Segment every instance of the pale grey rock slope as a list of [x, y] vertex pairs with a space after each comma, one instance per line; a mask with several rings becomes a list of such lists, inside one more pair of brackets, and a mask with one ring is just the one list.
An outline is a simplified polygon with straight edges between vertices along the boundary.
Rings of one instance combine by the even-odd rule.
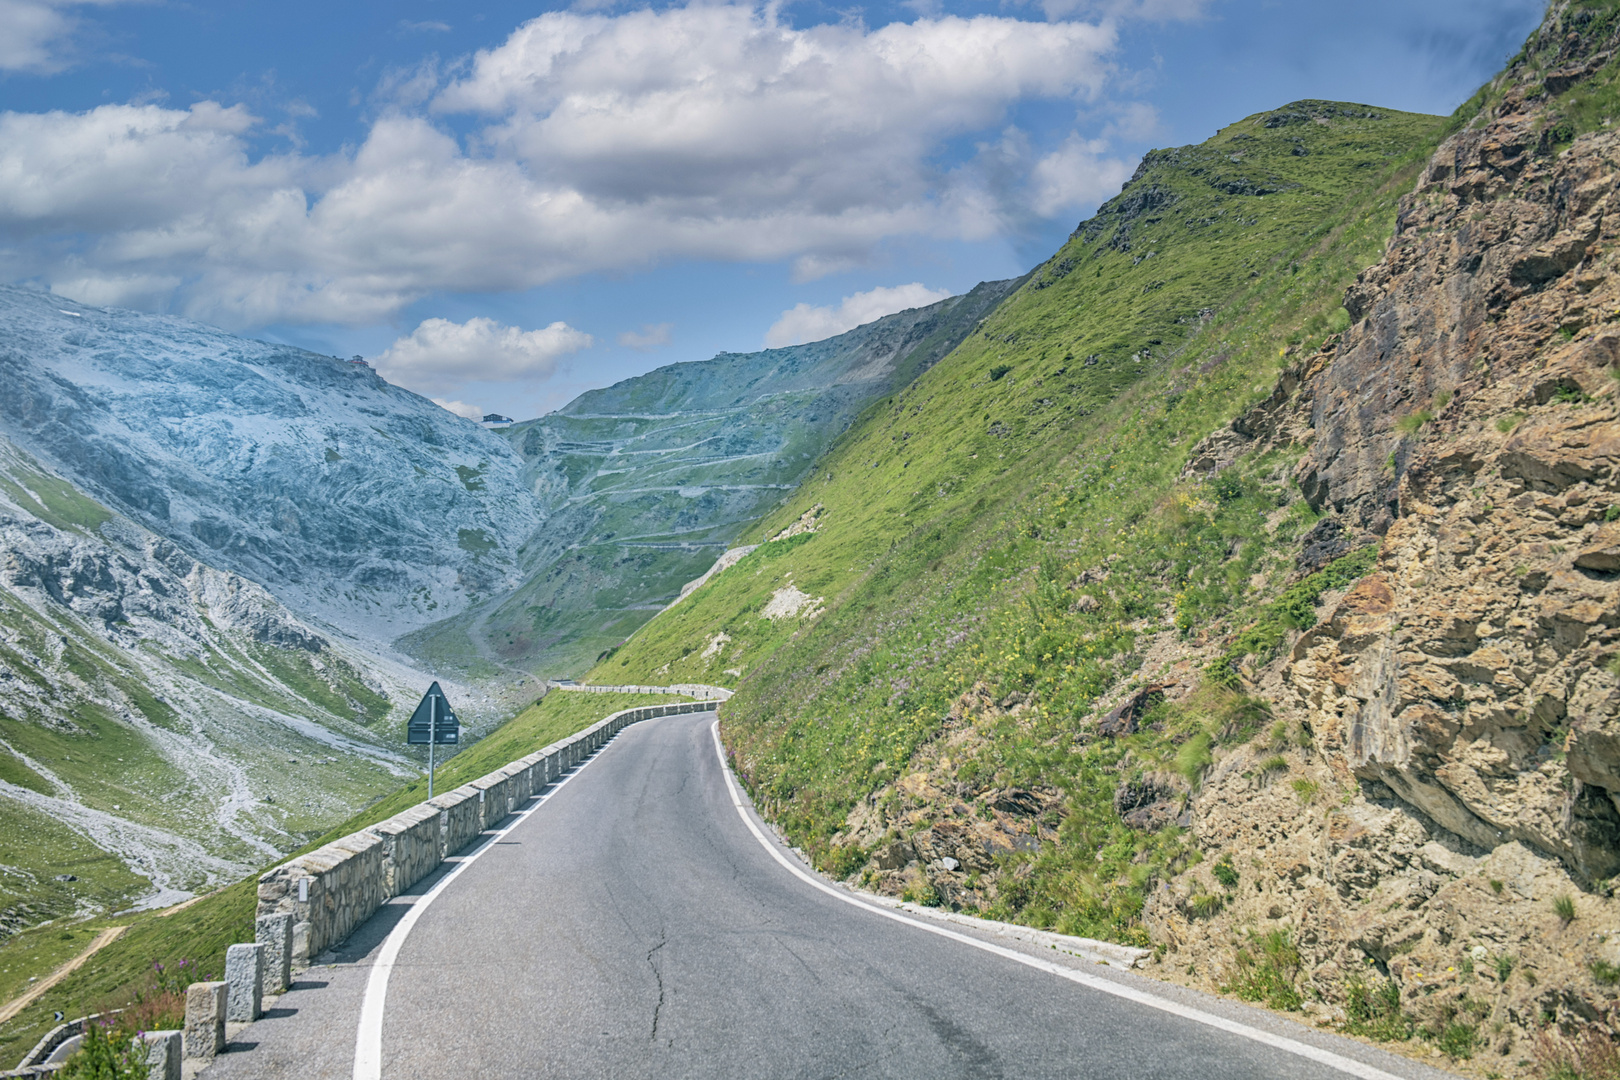
[[471, 599], [510, 591], [523, 579], [515, 554], [539, 525], [541, 512], [523, 477], [526, 463], [508, 442], [355, 364], [283, 345], [248, 340], [183, 319], [85, 306], [36, 290], [0, 286], [0, 432], [95, 497], [203, 561], [261, 583], [294, 609], [363, 639], [383, 641], [464, 608]]
[[410, 700], [415, 674], [321, 633], [289, 612], [264, 587], [194, 559], [170, 541], [98, 503], [0, 436], [0, 934], [52, 916], [128, 904], [163, 904], [239, 878], [328, 828], [412, 771], [388, 723], [396, 702]]

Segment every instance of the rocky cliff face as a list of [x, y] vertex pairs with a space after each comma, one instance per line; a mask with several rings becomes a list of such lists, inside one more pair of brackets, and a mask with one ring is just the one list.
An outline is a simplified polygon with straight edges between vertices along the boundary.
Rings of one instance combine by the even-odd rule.
[[[1367, 1026], [1367, 1009], [1336, 990], [1357, 972], [1391, 980], [1408, 1015], [1438, 1031], [1461, 1023], [1488, 1053], [1483, 1066], [1505, 1072], [1574, 1056], [1586, 1033], [1616, 1034], [1620, 907], [1610, 896], [1620, 861], [1620, 352], [1620, 136], [1602, 129], [1578, 135], [1567, 96], [1613, 74], [1614, 14], [1557, 4], [1517, 64], [1492, 87], [1484, 114], [1441, 146], [1403, 206], [1387, 256], [1360, 276], [1344, 301], [1355, 322], [1334, 345], [1296, 365], [1273, 399], [1206, 446], [1302, 443], [1307, 449], [1294, 475], [1310, 503], [1330, 515], [1316, 531], [1347, 548], [1356, 534], [1380, 538], [1375, 572], [1321, 608], [1322, 620], [1267, 669], [1248, 672], [1251, 684], [1314, 738], [1297, 763], [1308, 783], [1293, 791], [1241, 754], [1222, 763], [1193, 800], [1194, 828], [1206, 852], [1231, 855], [1236, 887], [1224, 888], [1206, 867], [1186, 875], [1149, 907], [1156, 938], [1183, 955], [1165, 963], [1229, 980], [1230, 941], [1245, 928], [1291, 928], [1327, 1018]], [[1231, 907], [1212, 918], [1193, 899], [1225, 895]], [[1317, 791], [1352, 793], [1327, 806]]]

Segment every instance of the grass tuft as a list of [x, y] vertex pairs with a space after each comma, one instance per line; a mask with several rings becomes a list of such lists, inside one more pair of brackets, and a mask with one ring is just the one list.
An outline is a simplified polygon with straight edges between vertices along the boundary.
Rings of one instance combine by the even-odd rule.
[[1351, 977], [1346, 984], [1346, 1031], [1378, 1041], [1401, 1041], [1411, 1037], [1414, 1029], [1413, 1020], [1403, 1011], [1399, 986], [1393, 979], [1377, 979], [1370, 981], [1359, 974]]
[[1301, 957], [1286, 929], [1276, 929], [1261, 935], [1251, 934], [1247, 943], [1236, 951], [1234, 971], [1226, 989], [1244, 1000], [1263, 1001], [1271, 1007], [1286, 1011], [1297, 1011], [1303, 1003], [1297, 984], [1301, 966]]

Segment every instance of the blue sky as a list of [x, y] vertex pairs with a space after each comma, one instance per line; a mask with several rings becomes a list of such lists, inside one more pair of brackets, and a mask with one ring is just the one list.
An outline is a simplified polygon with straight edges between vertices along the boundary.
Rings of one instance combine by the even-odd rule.
[[879, 5], [691, 3], [641, 8], [591, 0], [572, 5], [414, 1], [373, 3], [0, 0], [0, 276], [96, 303], [172, 312], [330, 353], [370, 355], [390, 379], [446, 402], [527, 417], [561, 405], [581, 390], [668, 363], [824, 336], [886, 312], [1029, 270], [1120, 185], [1146, 148], [1196, 142], [1240, 117], [1308, 96], [1448, 113], [1502, 65], [1540, 18], [1540, 0], [1367, 0], [1353, 5], [1302, 0], [917, 0]]

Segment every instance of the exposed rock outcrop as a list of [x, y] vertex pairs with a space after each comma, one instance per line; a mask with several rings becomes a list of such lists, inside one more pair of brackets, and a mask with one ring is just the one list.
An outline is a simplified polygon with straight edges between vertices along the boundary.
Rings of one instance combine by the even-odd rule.
[[[1290, 931], [1323, 1021], [1343, 1020], [1344, 986], [1360, 976], [1392, 979], [1408, 1016], [1434, 1030], [1464, 1022], [1505, 1072], [1530, 1065], [1534, 1028], [1615, 1035], [1614, 942], [1620, 907], [1608, 893], [1620, 866], [1620, 352], [1620, 134], [1598, 131], [1556, 146], [1556, 102], [1550, 98], [1604, 67], [1613, 42], [1585, 33], [1581, 15], [1557, 5], [1525, 55], [1557, 66], [1547, 76], [1528, 58], [1497, 83], [1498, 103], [1440, 147], [1403, 205], [1386, 258], [1360, 275], [1344, 302], [1355, 321], [1336, 343], [1290, 369], [1271, 401], [1204, 443], [1193, 459], [1203, 473], [1260, 444], [1308, 444], [1295, 475], [1311, 506], [1330, 514], [1306, 536], [1298, 567], [1307, 573], [1342, 551], [1351, 532], [1382, 536], [1377, 566], [1253, 682], [1285, 719], [1304, 724], [1315, 743], [1290, 757], [1291, 784], [1255, 775], [1245, 754], [1219, 763], [1193, 801], [1196, 834], [1207, 855], [1231, 854], [1239, 883], [1224, 887], [1202, 866], [1165, 887], [1147, 908], [1151, 930], [1193, 982], [1229, 980], [1232, 940], [1274, 927]], [[1225, 895], [1219, 915], [1188, 903], [1196, 895]]]

